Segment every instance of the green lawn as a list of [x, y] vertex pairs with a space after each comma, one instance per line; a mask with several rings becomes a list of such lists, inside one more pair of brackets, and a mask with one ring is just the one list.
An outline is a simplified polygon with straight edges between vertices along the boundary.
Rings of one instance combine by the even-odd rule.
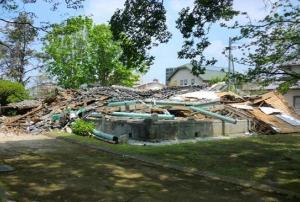
[[124, 153], [137, 155], [162, 161], [166, 163], [172, 163], [177, 165], [195, 168], [200, 170], [213, 172], [221, 175], [239, 178], [239, 179], [250, 180], [297, 192], [300, 190], [300, 134], [290, 135], [282, 135], [262, 136], [238, 138], [226, 140], [210, 141], [161, 146], [144, 146], [122, 145], [116, 145], [108, 144], [98, 140], [91, 138], [62, 133], [56, 135], [78, 140], [82, 142], [112, 149]]

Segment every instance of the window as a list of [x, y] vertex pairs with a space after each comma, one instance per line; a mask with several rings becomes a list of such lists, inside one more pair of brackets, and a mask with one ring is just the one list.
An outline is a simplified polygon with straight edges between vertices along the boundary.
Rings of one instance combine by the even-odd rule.
[[188, 84], [188, 82], [186, 78], [184, 81], [184, 85], [187, 86]]
[[195, 83], [195, 79], [191, 79], [191, 85], [194, 85]]
[[180, 86], [183, 86], [183, 80], [180, 80]]
[[300, 109], [300, 96], [294, 96], [294, 108], [296, 109]]

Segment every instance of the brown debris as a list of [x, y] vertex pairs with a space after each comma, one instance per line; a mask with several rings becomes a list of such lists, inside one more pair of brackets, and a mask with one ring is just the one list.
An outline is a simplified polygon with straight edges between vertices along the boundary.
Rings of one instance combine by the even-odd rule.
[[[84, 108], [86, 111], [78, 116], [82, 116], [86, 113], [93, 112], [97, 112], [107, 116], [111, 115], [114, 112], [127, 112], [146, 113], [169, 114], [175, 115], [179, 119], [197, 119], [195, 120], [212, 119], [200, 113], [193, 112], [188, 106], [171, 104], [163, 106], [147, 105], [142, 101], [151, 99], [156, 100], [165, 100], [175, 95], [185, 94], [184, 93], [197, 91], [200, 89], [195, 87], [191, 88], [169, 88], [153, 91], [139, 91], [127, 88], [119, 87], [102, 87], [97, 86], [78, 90], [58, 90], [51, 96], [45, 99], [42, 104], [29, 108], [25, 114], [16, 116], [11, 118], [2, 118], [0, 124], [2, 123], [1, 129], [8, 128], [15, 130], [25, 130], [31, 132], [39, 132], [51, 129], [53, 127], [57, 127], [57, 123], [52, 120], [52, 116], [56, 114], [64, 118], [63, 120], [58, 123], [58, 127], [62, 128], [69, 124], [72, 120], [67, 116], [71, 109], [74, 112]], [[237, 119], [247, 119], [251, 124], [250, 130], [254, 132], [267, 134], [274, 133], [283, 133], [300, 132], [300, 126], [294, 126], [284, 121], [272, 114], [268, 115], [261, 111], [259, 107], [272, 107], [278, 109], [287, 114], [299, 120], [300, 116], [290, 107], [282, 96], [274, 91], [261, 96], [244, 98], [232, 92], [220, 92], [216, 94], [220, 97], [220, 103], [212, 105], [209, 110], [216, 113]], [[136, 100], [137, 104], [132, 105], [108, 107], [106, 103], [116, 101], [128, 101], [130, 100]], [[233, 107], [237, 105], [251, 106], [243, 108]], [[22, 106], [22, 103], [18, 103], [14, 106]]]
[[240, 103], [245, 101], [242, 97], [232, 92], [220, 92], [216, 94], [220, 97], [220, 102], [223, 103]]

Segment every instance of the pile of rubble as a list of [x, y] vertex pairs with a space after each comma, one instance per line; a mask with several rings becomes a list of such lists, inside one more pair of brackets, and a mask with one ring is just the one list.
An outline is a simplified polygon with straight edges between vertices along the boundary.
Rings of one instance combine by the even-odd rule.
[[113, 111], [107, 110], [106, 106], [109, 102], [133, 100], [160, 99], [167, 99], [172, 96], [178, 94], [182, 94], [188, 92], [195, 92], [203, 88], [199, 86], [187, 87], [180, 87], [168, 88], [160, 90], [142, 91], [120, 86], [107, 87], [99, 86], [92, 87], [84, 87], [78, 90], [58, 90], [52, 95], [41, 102], [32, 100], [28, 100], [6, 106], [2, 106], [0, 113], [12, 109], [16, 110], [19, 115], [11, 117], [0, 116], [1, 131], [7, 129], [22, 130], [30, 132], [39, 132], [50, 129], [53, 125], [53, 115], [58, 114], [63, 114], [68, 111], [76, 111], [83, 108], [86, 113], [94, 111], [101, 112], [107, 112], [109, 113]]
[[219, 119], [234, 123], [234, 119], [248, 119], [251, 123], [251, 132], [268, 134], [273, 133], [283, 133], [300, 132], [300, 116], [293, 111], [288, 105], [282, 96], [274, 91], [261, 96], [251, 97], [242, 97], [230, 92], [219, 92], [204, 90], [200, 87], [170, 88], [166, 88], [161, 90], [141, 91], [129, 88], [118, 86], [108, 87], [94, 86], [90, 87], [86, 86], [78, 90], [58, 90], [51, 96], [41, 101], [25, 101], [7, 106], [2, 107], [2, 113], [7, 109], [14, 109], [19, 114], [15, 116], [0, 116], [1, 131], [8, 130], [25, 131], [33, 133], [37, 133], [55, 128], [65, 128], [74, 120], [78, 117], [85, 117], [91, 114], [100, 114], [106, 116], [123, 115], [130, 112], [132, 116], [142, 118], [152, 114], [159, 114], [163, 118], [169, 117], [180, 118], [190, 118], [199, 120], [208, 119]]

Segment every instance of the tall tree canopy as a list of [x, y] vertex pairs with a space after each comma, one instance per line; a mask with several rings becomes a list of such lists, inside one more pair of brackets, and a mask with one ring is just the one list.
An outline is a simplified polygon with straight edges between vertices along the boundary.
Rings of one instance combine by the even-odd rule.
[[47, 32], [50, 22], [38, 22], [37, 20], [38, 16], [34, 12], [24, 9], [26, 4], [37, 4], [40, 2], [44, 2], [48, 3], [53, 11], [58, 9], [60, 5], [64, 5], [68, 8], [77, 9], [82, 7], [83, 0], [7, 0], [0, 0], [0, 10], [1, 14], [0, 19], [0, 77], [6, 76], [5, 77], [19, 82], [25, 85], [30, 78], [25, 76], [28, 73], [34, 69], [39, 69], [42, 65], [38, 62], [33, 60], [37, 58], [38, 55], [35, 50], [38, 50], [37, 46], [34, 47], [33, 42], [37, 43], [40, 32], [39, 31]]
[[[60, 5], [63, 4], [68, 8], [76, 9], [84, 7], [83, 6], [83, 4], [84, 0], [33, 0], [0, 0], [0, 11], [2, 12], [2, 16], [0, 16], [0, 22], [9, 23], [19, 23], [12, 19], [11, 20], [11, 16], [18, 15], [20, 15], [20, 13], [25, 13], [28, 15], [34, 16], [36, 17], [35, 13], [28, 11], [24, 10], [24, 5], [29, 4], [35, 4], [40, 2], [44, 2], [49, 3], [50, 6], [51, 4], [51, 9], [52, 11], [57, 10]], [[41, 23], [42, 25], [37, 26], [32, 23], [26, 23], [29, 25], [38, 30], [46, 30], [48, 26], [48, 23], [43, 22], [45, 23]], [[6, 45], [1, 42], [1, 40], [0, 39], [0, 45]], [[9, 13], [8, 17], [4, 14], [6, 14]], [[2, 28], [0, 32], [1, 33]]]
[[22, 4], [31, 4], [36, 3], [42, 1], [52, 4], [52, 9], [57, 9], [57, 8], [60, 4], [65, 3], [68, 8], [78, 9], [78, 8], [82, 7], [82, 3], [84, 0], [46, 0], [0, 0], [0, 7], [4, 9], [14, 11], [12, 10], [17, 10], [20, 6]]
[[[170, 39], [171, 35], [167, 30], [166, 21], [166, 13], [163, 0], [126, 0], [124, 10], [117, 10], [110, 20], [110, 22], [113, 34], [116, 39], [129, 38], [132, 43], [126, 43], [122, 46], [124, 51], [122, 58], [128, 65], [136, 65], [149, 67], [155, 58], [146, 52], [153, 46], [155, 46], [159, 43], [166, 43]], [[186, 39], [182, 47], [182, 50], [177, 53], [180, 59], [190, 59], [193, 65], [193, 73], [196, 74], [203, 73], [205, 69], [203, 65], [213, 64], [217, 61], [214, 58], [209, 60], [204, 57], [204, 51], [210, 44], [208, 37], [209, 31], [213, 23], [223, 20], [228, 20], [238, 13], [232, 9], [232, 4], [233, 0], [213, 0], [209, 1], [205, 0], [195, 0], [194, 3], [193, 8], [183, 8], [179, 15], [177, 22], [177, 27], [180, 31], [185, 39]]]
[[300, 80], [300, 71], [292, 71], [294, 70], [286, 67], [290, 64], [295, 63], [300, 64], [300, 0], [278, 0], [271, 5], [270, 13], [256, 23], [250, 22], [241, 26], [238, 22], [231, 28], [237, 28], [241, 30], [241, 35], [235, 38], [236, 42], [241, 40], [242, 44], [239, 48], [244, 52], [244, 56], [238, 61], [244, 64], [255, 67], [249, 70], [245, 78], [250, 81], [255, 80], [267, 83], [274, 81], [283, 81], [281, 87], [287, 87], [294, 84]]
[[222, 20], [229, 20], [239, 13], [233, 10], [232, 5], [234, 0], [195, 0], [194, 3], [193, 8], [183, 8], [179, 14], [179, 18], [176, 22], [178, 28], [182, 34], [185, 40], [181, 50], [178, 53], [179, 58], [184, 59], [192, 59], [191, 63], [193, 64], [193, 73], [197, 75], [204, 72], [205, 70], [204, 66], [209, 65], [215, 64], [216, 58], [208, 59], [204, 56], [204, 51], [210, 44], [208, 37], [211, 28], [213, 24]]
[[117, 10], [111, 18], [110, 23], [112, 32], [115, 40], [121, 40], [124, 42], [121, 44], [123, 51], [121, 59], [123, 63], [127, 66], [132, 67], [132, 66], [137, 67], [140, 72], [145, 72], [150, 66], [153, 62], [154, 58], [153, 56], [149, 55], [148, 51], [154, 46], [156, 46], [160, 43], [166, 43], [170, 39], [171, 35], [167, 30], [166, 21], [166, 13], [162, 0], [125, 0], [124, 10]]
[[[299, 80], [299, 73], [283, 67], [287, 63], [295, 61], [299, 61], [299, 10], [300, 0], [276, 0], [270, 1], [273, 7], [268, 15], [263, 19], [257, 22], [250, 21], [246, 24], [236, 24], [230, 28], [241, 30], [241, 35], [233, 39], [237, 41], [242, 40], [241, 50], [244, 50], [245, 57], [239, 60], [240, 63], [256, 67], [249, 70], [247, 77], [250, 81], [254, 79], [267, 82], [277, 80], [283, 80], [287, 84], [291, 85]], [[171, 35], [166, 26], [166, 10], [164, 6], [165, 1], [161, 0], [126, 0], [123, 9], [118, 9], [110, 19], [110, 28], [113, 42], [117, 47], [114, 53], [118, 52], [115, 57], [119, 64], [123, 64], [121, 69], [127, 72], [137, 71], [143, 73], [147, 71], [155, 59], [148, 51], [161, 43], [166, 43], [170, 39]], [[189, 59], [193, 65], [193, 73], [197, 75], [205, 71], [205, 66], [214, 64], [216, 62], [215, 58], [209, 58], [205, 57], [205, 50], [210, 46], [209, 35], [214, 24], [230, 20], [240, 12], [233, 10], [233, 0], [194, 0], [193, 5], [182, 9], [176, 22], [177, 26], [185, 41], [178, 53], [178, 57], [182, 59]], [[0, 8], [10, 11], [16, 11], [20, 2], [29, 3], [34, 3], [39, 2], [36, 0], [0, 0]], [[77, 8], [81, 7], [84, 0], [67, 0], [63, 1], [53, 0], [41, 0], [39, 1], [49, 2], [55, 10], [61, 2], [71, 8]], [[78, 34], [83, 32], [76, 31], [69, 36], [72, 43], [87, 43], [89, 47], [92, 43], [84, 39], [92, 40], [92, 38], [86, 37], [87, 34], [80, 36]], [[0, 39], [0, 57], [6, 52], [4, 47], [8, 47], [7, 43]], [[90, 67], [90, 58], [80, 60], [82, 64]], [[16, 23], [14, 19], [8, 20], [0, 17], [0, 21]], [[78, 51], [79, 58], [83, 58], [83, 52]], [[31, 23], [27, 23], [37, 30], [42, 27], [36, 27]], [[88, 31], [88, 37], [93, 32]], [[103, 84], [109, 83], [102, 80]], [[55, 29], [52, 30], [49, 38]]]
[[5, 42], [6, 46], [2, 46], [2, 55], [0, 58], [0, 69], [2, 73], [2, 76], [18, 82], [24, 85], [30, 77], [25, 78], [27, 73], [38, 67], [37, 58], [38, 60], [39, 54], [32, 48], [32, 44], [35, 40], [37, 36], [37, 31], [29, 24], [33, 24], [32, 17], [25, 13], [21, 13], [18, 17], [13, 20], [17, 23], [7, 23], [6, 28], [4, 32], [5, 36]]
[[[294, 72], [284, 66], [291, 62], [300, 62], [299, 45], [300, 0], [284, 0], [266, 1], [262, 0], [262, 3], [272, 4], [272, 8], [269, 14], [259, 21], [250, 21], [246, 24], [237, 23], [229, 28], [237, 29], [241, 31], [241, 35], [234, 38], [235, 41], [241, 40], [243, 44], [238, 47], [244, 51], [245, 57], [238, 61], [251, 67], [246, 77], [249, 81], [255, 79], [266, 82], [270, 81], [283, 80], [287, 84], [291, 85], [299, 80], [299, 72]], [[124, 52], [123, 58], [127, 61], [131, 60], [140, 62], [146, 59], [150, 65], [154, 58], [148, 55], [146, 50], [151, 48], [152, 40], [161, 43], [167, 42], [170, 36], [167, 30], [164, 3], [162, 0], [127, 0], [123, 10], [118, 10], [113, 16], [110, 21], [113, 33], [115, 38], [120, 39], [125, 36], [133, 42], [123, 46]], [[182, 59], [190, 59], [193, 66], [193, 73], [197, 75], [205, 72], [205, 65], [212, 65], [216, 62], [215, 58], [209, 58], [205, 57], [205, 50], [210, 46], [209, 35], [214, 24], [222, 24], [237, 15], [247, 15], [247, 13], [241, 13], [233, 9], [233, 0], [194, 0], [193, 6], [184, 8], [180, 12], [177, 21], [177, 27], [185, 40], [181, 50], [178, 53], [178, 57]], [[135, 55], [136, 51], [140, 53]]]
[[61, 24], [55, 25], [45, 38], [45, 44], [44, 51], [50, 56], [47, 60], [47, 70], [56, 77], [58, 81], [62, 86], [76, 88], [85, 83], [99, 83], [103, 85], [121, 84], [122, 85], [132, 85], [138, 78], [138, 76], [134, 75], [134, 69], [128, 68], [120, 61], [122, 53], [122, 49], [119, 42], [114, 40], [111, 32], [109, 26], [105, 25], [94, 25], [92, 20], [90, 18], [78, 16], [67, 20]]

